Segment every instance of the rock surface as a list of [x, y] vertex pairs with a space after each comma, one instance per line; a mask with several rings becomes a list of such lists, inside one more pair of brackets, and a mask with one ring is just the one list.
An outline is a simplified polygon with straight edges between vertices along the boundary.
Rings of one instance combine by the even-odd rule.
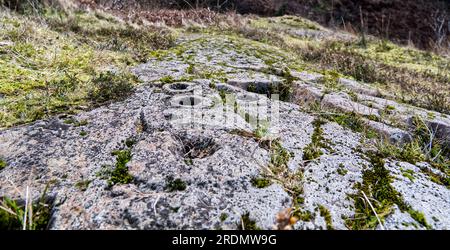
[[[272, 151], [261, 144], [258, 138], [235, 133], [240, 130], [250, 134], [264, 125], [272, 138], [279, 138], [282, 147], [289, 153], [288, 173], [303, 173], [297, 184], [302, 186], [303, 203], [300, 208], [312, 215], [310, 220], [300, 220], [294, 225], [294, 229], [347, 229], [345, 218], [355, 216], [354, 200], [348, 195], [359, 193], [354, 184], [362, 181], [363, 171], [372, 167], [361, 149], [369, 147], [362, 135], [329, 120], [322, 125], [323, 138], [328, 145], [317, 159], [305, 160], [305, 149], [313, 142], [314, 124], [317, 114], [304, 112], [304, 103], [319, 102], [324, 109], [337, 110], [375, 117], [379, 120], [367, 122], [395, 141], [409, 141], [405, 126], [396, 126], [392, 119], [406, 123], [414, 115], [422, 116], [429, 124], [435, 124], [436, 136], [446, 139], [449, 135], [450, 120], [437, 112], [431, 120], [427, 111], [375, 96], [378, 92], [354, 81], [343, 81], [343, 85], [359, 93], [354, 101], [345, 92], [333, 91], [325, 93], [317, 74], [295, 73], [294, 95], [290, 102], [269, 99], [266, 95], [248, 92], [251, 83], [258, 88], [281, 84], [283, 77], [266, 70], [272, 66], [248, 50], [243, 50], [242, 45], [226, 37], [191, 37], [179, 43], [184, 53], [173, 53], [138, 66], [132, 71], [144, 82], [129, 99], [71, 117], [77, 121], [87, 121], [86, 125], [79, 126], [67, 122], [68, 117], [58, 117], [0, 131], [0, 156], [6, 160], [8, 166], [0, 172], [0, 195], [21, 199], [26, 186], [32, 187], [33, 198], [37, 198], [48, 184], [48, 195], [57, 197], [50, 229], [237, 229], [241, 224], [241, 218], [246, 214], [261, 228], [270, 229], [275, 226], [277, 213], [294, 206], [294, 196], [286, 187], [284, 179], [272, 180], [270, 185], [262, 188], [255, 187], [252, 180], [261, 177], [271, 162]], [[430, 226], [435, 229], [450, 229], [450, 192], [447, 187], [435, 183], [416, 166], [408, 163], [388, 161], [386, 167], [394, 178], [392, 185], [410, 206], [423, 213]], [[117, 164], [113, 151], [127, 149], [131, 150], [132, 158], [126, 165], [133, 180], [128, 184], [108, 185], [107, 178], [101, 177], [104, 170]], [[384, 224], [387, 229], [409, 229], [424, 228], [406, 213], [395, 208], [385, 217]], [[416, 176], [414, 182], [402, 175], [403, 168], [414, 171]], [[323, 207], [330, 211], [331, 221], [327, 223], [317, 207]], [[394, 113], [386, 116], [379, 113], [388, 106], [394, 106]], [[218, 77], [198, 78], [199, 72], [210, 72]], [[179, 83], [164, 84], [161, 79], [168, 76]], [[275, 52], [271, 57], [279, 62], [283, 58]], [[189, 65], [195, 65], [193, 69], [197, 74], [188, 71]], [[136, 143], [127, 146], [130, 140]]]

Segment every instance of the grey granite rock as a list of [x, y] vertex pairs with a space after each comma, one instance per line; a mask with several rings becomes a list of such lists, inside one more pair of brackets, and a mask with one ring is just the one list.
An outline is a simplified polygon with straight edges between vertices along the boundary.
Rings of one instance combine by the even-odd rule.
[[[338, 110], [376, 116], [381, 122], [366, 121], [394, 141], [401, 141], [408, 137], [406, 128], [394, 126], [388, 118], [378, 113], [389, 105], [396, 106], [391, 116], [405, 122], [414, 115], [421, 115], [442, 138], [448, 135], [448, 118], [435, 112], [431, 118], [427, 111], [385, 99], [368, 95], [370, 91], [360, 90], [356, 101], [344, 92], [327, 89], [326, 94], [320, 82], [321, 74], [291, 72], [299, 81], [294, 83], [292, 102], [284, 102], [273, 98], [269, 99], [264, 91], [248, 91], [251, 83], [264, 90], [285, 80], [279, 73], [284, 69], [283, 58], [274, 53], [272, 60], [280, 63], [269, 65], [251, 48], [246, 48], [229, 37], [213, 37], [193, 36], [180, 39], [179, 53], [171, 52], [164, 56], [135, 67], [133, 71], [144, 83], [127, 99], [72, 116], [56, 117], [0, 131], [0, 157], [7, 162], [7, 167], [0, 171], [0, 195], [22, 200], [27, 186], [31, 189], [31, 196], [36, 200], [48, 184], [48, 195], [57, 198], [50, 229], [237, 229], [241, 223], [241, 217], [246, 214], [262, 229], [273, 229], [278, 213], [294, 205], [292, 190], [287, 189], [288, 175], [302, 173], [303, 179], [295, 179], [295, 185], [301, 187], [304, 200], [300, 210], [310, 212], [312, 218], [308, 221], [299, 221], [294, 225], [294, 229], [324, 229], [330, 226], [336, 229], [346, 229], [346, 218], [355, 215], [354, 202], [349, 196], [358, 192], [354, 184], [362, 181], [363, 170], [371, 168], [363, 149], [372, 148], [362, 135], [331, 122], [324, 122], [320, 130], [323, 134], [320, 158], [304, 161], [305, 150], [313, 144], [313, 135], [317, 130], [315, 120], [319, 114], [304, 112], [306, 103], [321, 101], [323, 110]], [[422, 213], [433, 229], [449, 229], [450, 197], [448, 188], [433, 182], [421, 169], [431, 169], [437, 174], [446, 175], [421, 162], [415, 166], [407, 163], [390, 161], [385, 165], [395, 179], [392, 185], [413, 209]], [[285, 172], [276, 179], [265, 175], [276, 153], [255, 136], [256, 131], [262, 133], [264, 139], [277, 140], [289, 156]], [[129, 183], [110, 186], [108, 182], [108, 171], [115, 167], [117, 158], [111, 153], [117, 150], [130, 150], [132, 158], [125, 164], [134, 180]], [[389, 229], [423, 229], [406, 211], [401, 211], [394, 206], [391, 213], [385, 217], [385, 227]], [[269, 178], [271, 185], [261, 188], [252, 185], [253, 178]], [[329, 210], [331, 223], [320, 215], [319, 207]], [[414, 170], [414, 182], [404, 176], [402, 170]], [[162, 80], [168, 77], [176, 83], [164, 84]], [[205, 72], [218, 75], [207, 79]]]

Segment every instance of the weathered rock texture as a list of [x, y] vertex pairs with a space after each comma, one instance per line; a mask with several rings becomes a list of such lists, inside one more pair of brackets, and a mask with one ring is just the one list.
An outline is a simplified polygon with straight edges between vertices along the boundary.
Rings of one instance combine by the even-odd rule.
[[[354, 184], [362, 181], [362, 172], [371, 166], [361, 149], [369, 147], [361, 134], [356, 133], [333, 122], [326, 122], [321, 128], [328, 147], [321, 149], [321, 156], [313, 160], [304, 160], [305, 149], [311, 142], [316, 114], [303, 112], [305, 103], [319, 103], [323, 108], [340, 112], [354, 112], [364, 116], [378, 118], [377, 122], [368, 119], [367, 125], [395, 141], [409, 141], [407, 126], [398, 128], [388, 118], [392, 116], [406, 124], [413, 115], [421, 116], [438, 131], [437, 135], [448, 141], [450, 119], [434, 111], [432, 120], [428, 111], [376, 97], [377, 91], [350, 80], [341, 80], [343, 86], [357, 92], [357, 98], [353, 99], [343, 91], [326, 91], [315, 74], [292, 71], [294, 92], [290, 102], [267, 99], [267, 95], [247, 92], [251, 88], [268, 89], [269, 85], [281, 84], [285, 79], [280, 75], [271, 74], [270, 68], [283, 68], [268, 64], [249, 49], [228, 37], [193, 37], [179, 42], [183, 53], [170, 53], [161, 59], [154, 59], [135, 68], [134, 72], [144, 83], [126, 100], [71, 117], [77, 121], [87, 121], [87, 125], [79, 126], [65, 122], [69, 117], [58, 117], [0, 131], [0, 156], [6, 160], [8, 166], [0, 172], [0, 196], [23, 198], [23, 190], [30, 185], [33, 197], [37, 198], [48, 184], [48, 195], [57, 197], [50, 229], [236, 229], [241, 223], [241, 217], [246, 214], [261, 228], [270, 229], [275, 225], [277, 213], [294, 206], [292, 193], [284, 186], [284, 179], [273, 180], [268, 187], [258, 188], [252, 185], [252, 179], [261, 177], [271, 161], [272, 151], [262, 145], [256, 137], [244, 136], [236, 131], [251, 133], [257, 129], [257, 122], [267, 127], [269, 137], [278, 138], [282, 147], [290, 153], [288, 172], [294, 173], [301, 172], [303, 177], [297, 184], [303, 188], [301, 209], [312, 213], [312, 220], [299, 220], [293, 227], [297, 229], [326, 229], [327, 223], [318, 210], [319, 205], [329, 210], [333, 229], [347, 229], [345, 219], [355, 215], [354, 201], [348, 195], [359, 193]], [[431, 227], [437, 229], [450, 229], [450, 189], [435, 183], [416, 166], [407, 163], [390, 161], [385, 165], [395, 179], [392, 185], [414, 209], [423, 213]], [[111, 152], [129, 147], [133, 156], [126, 166], [134, 180], [130, 183], [110, 186], [102, 174], [107, 168], [115, 165], [117, 159]], [[384, 226], [389, 229], [422, 228], [411, 216], [396, 209], [384, 219]], [[402, 176], [402, 168], [414, 171], [416, 177], [414, 181]], [[169, 75], [179, 83], [165, 84], [159, 81]], [[379, 112], [392, 105], [394, 112], [386, 117]], [[272, 59], [282, 61], [280, 54], [273, 53]], [[131, 140], [136, 143], [127, 146]]]

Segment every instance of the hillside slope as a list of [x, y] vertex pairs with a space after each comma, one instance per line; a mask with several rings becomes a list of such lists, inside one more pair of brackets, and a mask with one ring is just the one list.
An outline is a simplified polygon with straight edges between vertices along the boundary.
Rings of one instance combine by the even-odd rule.
[[440, 0], [377, 0], [218, 0], [178, 0], [172, 1], [150, 0], [116, 1], [104, 0], [86, 1], [87, 2], [95, 2], [109, 8], [135, 11], [141, 9], [148, 10], [161, 8], [186, 9], [197, 7], [210, 8], [221, 11], [232, 10], [242, 14], [255, 14], [267, 16], [296, 15], [304, 17], [331, 28], [343, 28], [357, 32], [364, 32], [404, 44], [412, 43], [419, 48], [442, 50], [448, 51], [450, 39], [450, 2]]
[[[32, 17], [2, 9], [0, 41], [2, 129], [0, 133], [0, 195], [3, 207], [24, 210], [26, 196], [35, 210], [30, 229], [303, 229], [450, 229], [450, 197], [449, 148], [450, 144], [449, 91], [449, 59], [435, 54], [397, 45], [371, 37], [364, 38], [328, 29], [308, 20], [291, 16], [268, 18], [217, 15], [200, 25], [200, 20], [184, 20], [181, 27], [156, 27], [152, 24], [131, 24], [107, 13], [81, 10], [71, 14], [54, 10]], [[21, 220], [6, 210], [0, 210], [0, 227], [10, 229], [21, 227]], [[21, 112], [14, 108], [19, 103], [26, 106]]]

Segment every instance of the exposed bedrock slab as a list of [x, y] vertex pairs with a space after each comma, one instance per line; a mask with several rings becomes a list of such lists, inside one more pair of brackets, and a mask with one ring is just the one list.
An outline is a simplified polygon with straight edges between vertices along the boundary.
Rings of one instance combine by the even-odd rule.
[[309, 211], [313, 216], [312, 221], [300, 221], [296, 224], [296, 228], [301, 229], [326, 229], [327, 225], [325, 219], [320, 215], [319, 206], [326, 208], [330, 213], [331, 217], [331, 226], [336, 229], [346, 229], [344, 217], [351, 217], [354, 213], [353, 200], [348, 197], [349, 194], [353, 194], [358, 191], [353, 188], [354, 184], [361, 181], [362, 172], [363, 166], [370, 164], [356, 153], [360, 138], [357, 134], [345, 129], [334, 123], [328, 123], [322, 126], [324, 132], [324, 136], [329, 142], [331, 150], [325, 150], [323, 155], [318, 159], [309, 163], [304, 166], [304, 190], [305, 202], [303, 206], [304, 211]]
[[321, 79], [323, 79], [323, 75], [318, 73], [308, 72], [304, 71], [300, 72], [296, 71], [291, 71], [291, 74], [292, 76], [301, 80], [308, 83], [316, 83], [320, 82]]
[[378, 90], [367, 85], [368, 84], [363, 84], [357, 81], [349, 79], [341, 78], [339, 79], [339, 83], [346, 87], [347, 88], [352, 90], [356, 92], [357, 93], [364, 94], [372, 96], [377, 96], [380, 94]]
[[372, 129], [376, 131], [376, 132], [384, 137], [394, 144], [403, 144], [412, 141], [412, 137], [410, 133], [404, 130], [387, 125], [383, 123], [370, 120], [366, 119], [364, 119], [365, 123]]
[[[0, 132], [0, 153], [8, 163], [8, 167], [0, 172], [1, 194], [19, 198], [20, 194], [16, 190], [23, 190], [27, 184], [31, 185], [37, 198], [47, 183], [57, 181], [50, 187], [48, 195], [56, 196], [59, 204], [54, 211], [52, 229], [120, 229], [129, 228], [152, 229], [206, 229], [223, 228], [236, 229], [242, 216], [247, 213], [256, 223], [258, 227], [270, 229], [276, 224], [276, 214], [291, 205], [291, 198], [280, 185], [274, 184], [261, 190], [252, 186], [251, 179], [261, 174], [261, 163], [268, 164], [270, 152], [261, 148], [256, 140], [228, 133], [230, 128], [253, 130], [242, 118], [230, 127], [225, 127], [222, 120], [216, 120], [221, 126], [201, 127], [202, 123], [211, 125], [216, 106], [199, 104], [202, 108], [191, 110], [190, 114], [204, 119], [192, 119], [186, 124], [174, 122], [167, 118], [167, 114], [187, 113], [180, 100], [191, 96], [183, 95], [170, 96], [151, 87], [141, 87], [130, 99], [72, 117], [77, 120], [87, 120], [87, 125], [79, 127], [65, 123], [63, 119], [52, 119]], [[130, 184], [107, 187], [106, 181], [98, 176], [105, 165], [114, 166], [116, 159], [110, 154], [115, 150], [125, 148], [125, 141], [133, 137], [138, 143], [131, 149], [133, 157], [127, 165], [134, 181]], [[179, 179], [186, 184], [186, 189], [170, 192], [166, 188], [173, 179]], [[201, 148], [194, 148], [205, 139], [213, 141], [214, 149], [202, 155]], [[213, 100], [215, 92], [211, 89], [205, 91], [199, 99]], [[186, 161], [186, 145], [194, 145], [188, 153], [195, 158]], [[76, 185], [84, 180], [89, 182], [85, 190], [80, 190]], [[239, 118], [239, 114], [231, 113], [232, 117]], [[226, 220], [221, 221], [222, 214], [226, 214]], [[300, 119], [302, 114], [295, 110], [296, 114]], [[81, 131], [87, 132], [85, 136], [80, 135]], [[188, 106], [197, 102], [187, 102]], [[296, 125], [289, 122], [288, 127]]]
[[432, 182], [429, 176], [422, 172], [418, 166], [403, 162], [389, 161], [385, 166], [391, 171], [391, 175], [395, 177], [392, 185], [402, 196], [407, 204], [409, 204], [413, 209], [423, 213], [427, 222], [432, 228], [439, 229], [450, 229], [450, 190], [446, 187]]
[[[257, 89], [252, 94], [246, 89], [259, 88], [265, 89], [284, 80], [280, 76], [264, 73], [269, 68], [261, 58], [241, 52], [231, 39], [204, 39], [197, 37], [180, 41], [185, 46], [182, 52], [135, 67], [133, 71], [142, 81], [151, 83], [137, 87], [136, 92], [126, 100], [72, 116], [62, 116], [0, 131], [0, 156], [8, 165], [0, 171], [0, 195], [23, 199], [26, 186], [31, 188], [31, 196], [37, 199], [48, 184], [48, 195], [56, 197], [56, 205], [52, 218], [51, 229], [237, 229], [243, 215], [247, 214], [261, 229], [272, 229], [276, 222], [277, 213], [293, 206], [293, 197], [282, 181], [274, 181], [268, 187], [258, 188], [251, 183], [255, 177], [263, 178], [264, 170], [270, 164], [275, 153], [263, 146], [255, 135], [258, 131], [268, 138], [279, 139], [281, 145], [289, 154], [286, 175], [302, 172], [304, 177], [296, 183], [303, 188], [301, 210], [311, 212], [311, 221], [297, 221], [295, 229], [346, 229], [344, 218], [355, 216], [354, 201], [348, 196], [355, 193], [354, 184], [362, 181], [363, 170], [371, 166], [360, 149], [366, 147], [363, 136], [331, 122], [324, 123], [319, 130], [314, 122], [318, 115], [302, 113], [302, 104], [321, 101], [324, 108], [335, 109], [383, 118], [378, 112], [390, 105], [395, 106], [394, 114], [406, 120], [418, 113], [427, 121], [436, 124], [431, 128], [448, 137], [448, 118], [434, 112], [431, 119], [430, 112], [369, 95], [362, 88], [355, 101], [348, 94], [329, 92], [324, 96], [319, 74], [291, 72], [301, 80], [295, 83], [292, 103], [269, 99]], [[428, 223], [435, 229], [449, 229], [449, 190], [444, 186], [432, 182], [429, 176], [421, 172], [421, 168], [442, 175], [423, 163], [415, 165], [390, 161], [386, 166], [395, 178], [392, 184], [412, 208], [424, 214]], [[108, 177], [104, 176], [105, 168], [113, 168], [118, 160], [112, 153], [117, 150], [130, 150], [131, 158], [126, 165], [133, 181], [127, 184], [108, 185]], [[408, 213], [395, 210], [384, 222], [388, 229], [421, 228]], [[188, 80], [194, 76], [186, 73], [191, 65], [185, 61], [188, 56], [195, 70], [217, 71], [228, 79], [230, 84], [204, 79]], [[369, 125], [396, 142], [404, 140], [409, 136], [403, 130], [368, 120]], [[322, 153], [317, 159], [304, 160], [305, 149], [315, 143], [312, 136], [319, 131], [323, 133], [323, 144], [317, 145]], [[414, 170], [414, 181], [404, 177], [403, 171]], [[329, 210], [330, 222], [321, 215], [319, 208]], [[171, 81], [181, 81], [164, 85], [160, 79], [171, 75]]]
[[150, 82], [159, 80], [164, 77], [170, 76], [174, 79], [178, 79], [186, 75], [186, 71], [189, 66], [190, 65], [180, 60], [163, 61], [154, 59], [146, 63], [140, 65], [136, 67], [132, 70], [135, 75], [143, 82]]
[[299, 82], [294, 82], [294, 86], [292, 95], [292, 99], [291, 99], [293, 103], [303, 106], [306, 106], [320, 101], [323, 96], [324, 95], [322, 90], [316, 87], [306, 84]]
[[354, 112], [361, 115], [369, 116], [373, 115], [374, 116], [379, 117], [379, 114], [377, 109], [371, 108], [351, 100], [347, 93], [340, 92], [338, 93], [333, 93], [327, 94], [323, 97], [322, 102], [321, 102], [324, 107], [329, 107], [339, 109], [346, 112]]

